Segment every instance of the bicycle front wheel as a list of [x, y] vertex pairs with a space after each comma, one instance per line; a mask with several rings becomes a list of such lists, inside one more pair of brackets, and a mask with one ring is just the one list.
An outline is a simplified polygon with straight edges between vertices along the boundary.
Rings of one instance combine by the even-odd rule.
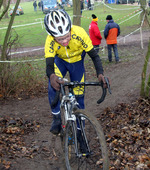
[[[102, 128], [100, 124], [94, 116], [86, 113], [80, 112], [76, 112], [75, 114], [77, 121], [75, 122], [71, 125], [67, 126], [66, 132], [65, 149], [65, 155], [66, 165], [68, 170], [100, 170], [100, 169], [104, 170], [108, 170], [109, 168], [109, 161], [108, 156], [107, 147], [104, 134]], [[70, 144], [68, 138], [70, 137], [68, 133], [71, 133], [73, 138], [73, 143]], [[77, 136], [80, 135], [80, 137]]]

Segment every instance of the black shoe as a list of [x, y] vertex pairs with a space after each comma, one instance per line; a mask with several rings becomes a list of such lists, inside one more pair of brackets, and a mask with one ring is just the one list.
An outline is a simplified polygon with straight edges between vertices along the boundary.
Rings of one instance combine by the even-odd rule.
[[53, 120], [50, 130], [50, 132], [56, 135], [60, 133], [61, 129], [61, 115], [59, 114], [57, 115], [53, 115]]
[[116, 63], [117, 64], [121, 62], [121, 60], [117, 60]]
[[86, 144], [82, 136], [81, 131], [82, 130], [77, 130], [77, 139], [79, 143], [81, 153], [87, 153], [88, 151]]

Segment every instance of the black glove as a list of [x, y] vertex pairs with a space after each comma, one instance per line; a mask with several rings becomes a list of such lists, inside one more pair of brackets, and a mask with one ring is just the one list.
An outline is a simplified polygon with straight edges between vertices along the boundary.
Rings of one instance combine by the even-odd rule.
[[[100, 83], [102, 81], [104, 83], [104, 88], [108, 88], [108, 85], [110, 86], [111, 82], [109, 78], [107, 78], [108, 79], [108, 82], [107, 83], [105, 77], [101, 74], [98, 75], [98, 79]], [[108, 84], [107, 84], [108, 83]]]
[[56, 75], [54, 74], [51, 74], [50, 78], [51, 86], [57, 91], [61, 90], [60, 89], [60, 84], [64, 83], [63, 82], [63, 80], [59, 79], [60, 78]]

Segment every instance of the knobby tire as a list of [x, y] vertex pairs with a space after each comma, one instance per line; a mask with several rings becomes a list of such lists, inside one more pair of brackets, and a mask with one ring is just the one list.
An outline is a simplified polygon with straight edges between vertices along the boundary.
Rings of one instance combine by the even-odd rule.
[[[75, 112], [76, 118], [79, 119], [84, 120], [85, 124], [85, 128], [84, 129], [90, 149], [91, 149], [91, 154], [87, 156], [83, 156], [80, 158], [76, 156], [75, 151], [75, 140], [77, 140], [76, 133], [77, 129], [77, 125], [76, 122], [72, 123], [70, 122], [66, 125], [66, 129], [64, 134], [65, 136], [65, 142], [63, 139], [63, 141], [65, 148], [65, 157], [67, 170], [92, 170], [90, 169], [97, 170], [101, 170], [99, 169], [105, 170], [109, 170], [109, 161], [107, 149], [107, 146], [104, 133], [102, 128], [100, 124], [97, 120], [92, 114], [87, 114], [89, 113], [85, 111], [83, 112], [77, 111], [79, 112]], [[80, 149], [79, 144], [77, 141], [78, 145], [77, 146], [80, 153]], [[70, 142], [68, 139], [69, 137], [71, 140]]]

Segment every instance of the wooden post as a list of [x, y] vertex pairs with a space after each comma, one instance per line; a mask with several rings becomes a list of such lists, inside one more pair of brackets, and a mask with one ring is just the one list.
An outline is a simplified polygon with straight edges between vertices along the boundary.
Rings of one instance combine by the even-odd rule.
[[73, 25], [77, 25], [80, 26], [81, 24], [81, 7], [80, 0], [73, 0]]

